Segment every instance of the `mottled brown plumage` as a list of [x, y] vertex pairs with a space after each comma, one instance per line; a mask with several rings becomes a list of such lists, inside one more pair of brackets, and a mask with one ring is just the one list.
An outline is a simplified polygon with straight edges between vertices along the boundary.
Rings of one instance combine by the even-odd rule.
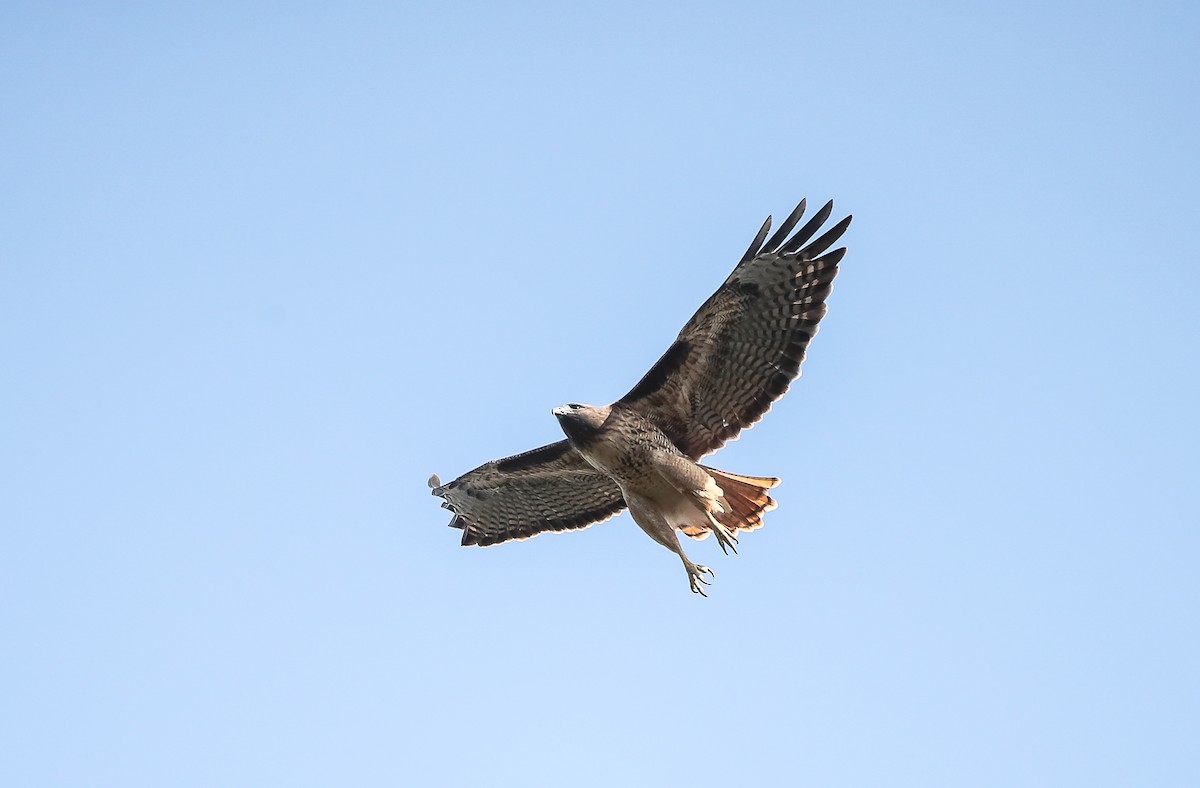
[[578, 529], [610, 518], [628, 505], [635, 521], [648, 535], [677, 554], [684, 563], [692, 590], [701, 594], [711, 569], [692, 563], [681, 550], [675, 531], [700, 539], [714, 533], [723, 550], [736, 548], [738, 532], [757, 529], [776, 502], [766, 493], [779, 479], [738, 475], [701, 465], [697, 461], [758, 421], [798, 375], [809, 341], [816, 334], [844, 247], [827, 252], [851, 223], [848, 216], [811, 241], [832, 212], [831, 201], [793, 234], [806, 206], [803, 201], [769, 240], [770, 216], [726, 281], [689, 320], [667, 352], [626, 395], [610, 406], [567, 405], [553, 410], [568, 439], [524, 453], [488, 463], [444, 485], [432, 476], [433, 491], [455, 515], [450, 525], [463, 529], [462, 545], [489, 545], [546, 532]]

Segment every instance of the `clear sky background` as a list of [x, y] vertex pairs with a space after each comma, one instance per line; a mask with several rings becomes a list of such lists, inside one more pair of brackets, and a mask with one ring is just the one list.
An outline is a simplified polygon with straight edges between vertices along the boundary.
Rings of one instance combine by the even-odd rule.
[[[0, 784], [15, 786], [625, 785], [1058, 786], [1200, 785], [1200, 560], [1198, 291], [1200, 287], [1200, 4], [1170, 3], [513, 4], [174, 4], [8, 4], [0, 12], [0, 741]], [[778, 510], [727, 559], [711, 539], [686, 548], [718, 573], [707, 600], [691, 594], [678, 561], [622, 516], [590, 531], [466, 550], [424, 483], [561, 437], [550, 408], [568, 401], [607, 403], [631, 387], [732, 267], [768, 212], [781, 219], [801, 197], [856, 215], [829, 312], [799, 380], [762, 423], [711, 459], [718, 468], [783, 477]]]

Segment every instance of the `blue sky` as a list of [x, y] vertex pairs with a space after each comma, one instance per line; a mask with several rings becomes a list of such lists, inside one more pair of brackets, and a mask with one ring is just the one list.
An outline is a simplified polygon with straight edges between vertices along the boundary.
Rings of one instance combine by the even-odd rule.
[[[1197, 352], [1200, 12], [1194, 3], [956, 4], [437, 5], [209, 4], [203, 6], [5, 4], [0, 19], [0, 363], [0, 625], [3, 629], [0, 782], [6, 785], [233, 786], [290, 785], [1194, 785], [1200, 781], [1198, 377]], [[783, 477], [778, 510], [727, 559], [710, 540], [686, 548], [718, 573], [708, 600], [690, 594], [678, 562], [623, 516], [586, 532], [465, 550], [424, 483], [561, 437], [549, 409], [566, 401], [610, 402], [636, 381], [733, 266], [767, 212], [782, 218], [801, 197], [856, 215], [829, 312], [798, 382], [762, 423], [710, 459], [718, 468]]]

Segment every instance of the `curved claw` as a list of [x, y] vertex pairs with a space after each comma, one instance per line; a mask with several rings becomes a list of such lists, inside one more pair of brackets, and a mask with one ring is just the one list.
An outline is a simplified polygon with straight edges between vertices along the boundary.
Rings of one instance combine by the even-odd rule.
[[707, 597], [707, 593], [703, 590], [703, 586], [710, 585], [709, 581], [702, 576], [705, 574], [715, 578], [715, 574], [712, 569], [706, 566], [695, 564], [688, 566], [689, 579], [692, 592]]
[[709, 529], [715, 536], [724, 554], [728, 556], [728, 551], [732, 550], [735, 555], [737, 554], [737, 547], [738, 541], [733, 532], [718, 521], [711, 513], [707, 513], [707, 518], [709, 522]]
[[728, 555], [728, 550], [731, 550], [736, 556], [737, 550], [736, 546], [738, 542], [737, 538], [728, 530], [722, 526], [719, 530], [713, 529], [724, 555]]

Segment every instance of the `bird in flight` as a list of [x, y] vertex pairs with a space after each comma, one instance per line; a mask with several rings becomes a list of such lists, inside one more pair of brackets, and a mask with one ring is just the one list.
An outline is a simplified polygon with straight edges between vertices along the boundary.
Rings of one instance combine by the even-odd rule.
[[443, 485], [435, 474], [428, 484], [454, 516], [450, 525], [463, 531], [461, 544], [485, 546], [527, 538], [543, 532], [576, 530], [609, 519], [627, 506], [635, 522], [649, 537], [680, 556], [692, 591], [704, 595], [712, 570], [687, 558], [676, 532], [701, 540], [713, 534], [723, 551], [736, 550], [739, 533], [760, 528], [764, 514], [776, 507], [768, 491], [779, 483], [778, 478], [741, 475], [699, 464], [699, 460], [758, 421], [798, 375], [810, 340], [817, 332], [845, 247], [826, 251], [840, 239], [853, 217], [847, 216], [814, 239], [832, 213], [832, 200], [797, 230], [806, 208], [803, 200], [768, 240], [772, 217], [768, 217], [729, 277], [689, 320], [666, 352], [628, 393], [608, 406], [566, 404], [552, 410], [566, 436], [564, 440], [487, 463]]

